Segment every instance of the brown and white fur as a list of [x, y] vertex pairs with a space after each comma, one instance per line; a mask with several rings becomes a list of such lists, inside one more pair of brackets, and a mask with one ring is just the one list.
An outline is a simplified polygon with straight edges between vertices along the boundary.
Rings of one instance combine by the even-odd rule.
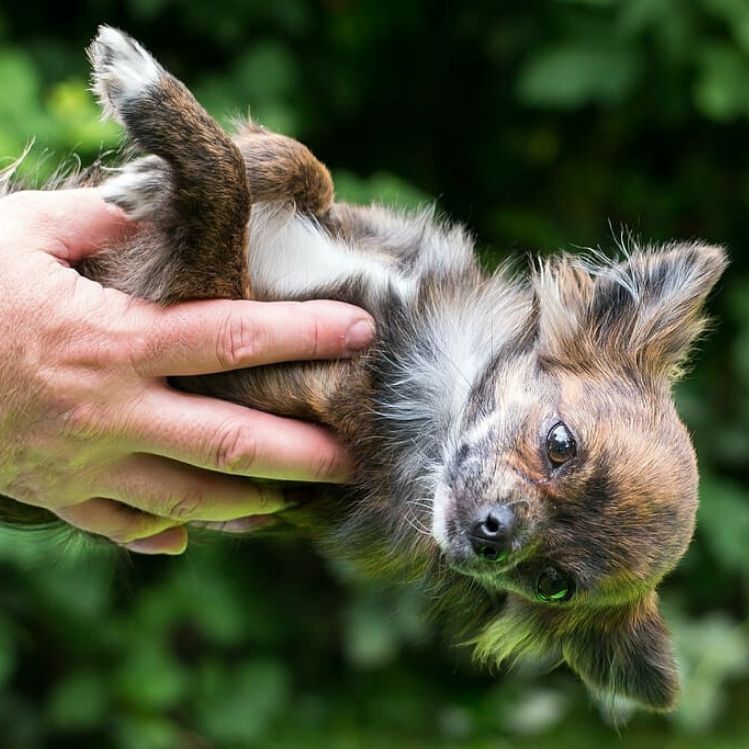
[[[374, 348], [354, 361], [290, 364], [181, 380], [177, 386], [281, 414], [317, 421], [334, 429], [356, 457], [357, 474], [350, 488], [330, 489], [286, 518], [313, 538], [326, 553], [365, 574], [418, 584], [475, 644], [478, 656], [491, 663], [528, 656], [567, 662], [595, 692], [629, 697], [654, 710], [668, 710], [676, 704], [678, 681], [667, 630], [658, 610], [656, 587], [683, 554], [692, 536], [697, 502], [697, 468], [689, 436], [676, 413], [669, 388], [695, 339], [704, 330], [703, 303], [726, 265], [723, 250], [697, 242], [628, 250], [620, 262], [560, 256], [521, 276], [504, 267], [491, 274], [480, 269], [468, 233], [426, 211], [414, 214], [336, 203], [328, 170], [301, 144], [248, 123], [229, 138], [186, 90], [136, 42], [114, 29], [102, 27], [90, 50], [96, 91], [106, 113], [122, 123], [133, 145], [148, 155], [125, 164], [114, 177], [90, 171], [76, 183], [101, 184], [106, 197], [143, 223], [137, 238], [80, 267], [81, 272], [134, 295], [168, 305], [183, 299], [218, 297], [262, 300], [332, 298], [359, 304], [374, 314], [378, 333]], [[8, 499], [5, 514], [24, 512]]]

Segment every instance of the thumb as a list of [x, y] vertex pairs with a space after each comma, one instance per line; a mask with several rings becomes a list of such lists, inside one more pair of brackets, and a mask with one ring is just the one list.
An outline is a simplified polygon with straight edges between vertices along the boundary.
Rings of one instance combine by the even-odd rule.
[[10, 227], [9, 234], [13, 235], [17, 248], [21, 250], [42, 250], [69, 264], [74, 265], [101, 249], [122, 239], [134, 228], [134, 223], [130, 221], [121, 209], [104, 201], [96, 188], [78, 188], [49, 191], [21, 191], [0, 199], [0, 216], [3, 220], [4, 229]]

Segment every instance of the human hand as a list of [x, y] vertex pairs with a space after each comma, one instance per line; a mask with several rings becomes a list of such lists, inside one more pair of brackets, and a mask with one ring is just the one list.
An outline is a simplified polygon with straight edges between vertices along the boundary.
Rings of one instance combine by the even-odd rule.
[[182, 553], [188, 541], [184, 524], [190, 521], [216, 522], [272, 513], [285, 506], [280, 490], [250, 482], [245, 476], [328, 482], [345, 481], [348, 469], [347, 456], [329, 433], [316, 426], [248, 409], [227, 402], [177, 391], [167, 385], [166, 377], [223, 371], [280, 361], [348, 356], [368, 345], [373, 329], [371, 318], [359, 308], [333, 302], [279, 303], [221, 300], [188, 302], [165, 308], [131, 297], [82, 277], [72, 266], [133, 229], [119, 209], [104, 202], [94, 189], [17, 193], [0, 198], [0, 353], [0, 492], [19, 501], [48, 509], [72, 525], [144, 553]]

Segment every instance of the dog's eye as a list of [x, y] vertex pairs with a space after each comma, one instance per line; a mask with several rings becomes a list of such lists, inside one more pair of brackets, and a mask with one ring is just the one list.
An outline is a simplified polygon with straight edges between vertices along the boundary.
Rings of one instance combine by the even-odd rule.
[[537, 600], [547, 603], [558, 603], [568, 601], [572, 596], [574, 592], [574, 586], [571, 580], [565, 575], [552, 567], [543, 570], [539, 575], [536, 584], [536, 596]]
[[548, 457], [551, 462], [556, 465], [560, 465], [568, 461], [575, 456], [577, 449], [576, 443], [572, 435], [564, 423], [559, 422], [548, 433], [546, 444]]

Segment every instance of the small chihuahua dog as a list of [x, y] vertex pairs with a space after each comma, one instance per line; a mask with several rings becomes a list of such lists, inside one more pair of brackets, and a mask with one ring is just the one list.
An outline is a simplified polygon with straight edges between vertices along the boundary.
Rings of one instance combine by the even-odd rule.
[[[437, 219], [430, 210], [408, 216], [380, 206], [359, 207], [335, 202], [330, 173], [303, 145], [247, 122], [230, 138], [182, 85], [128, 35], [103, 26], [89, 49], [95, 90], [106, 114], [121, 122], [132, 144], [143, 153], [113, 174], [93, 168], [74, 178], [76, 184], [96, 184], [142, 226], [135, 238], [83, 264], [79, 271], [105, 284], [162, 304], [212, 297], [270, 300], [338, 299], [370, 310], [379, 330], [374, 348], [353, 361], [295, 363], [179, 380], [178, 387], [330, 426], [350, 448], [358, 467], [352, 486], [330, 489], [285, 516], [330, 556], [367, 575], [419, 584], [440, 611], [454, 619], [482, 661], [502, 662], [528, 656], [568, 664], [594, 692], [629, 697], [652, 710], [674, 708], [679, 684], [669, 637], [658, 608], [657, 585], [683, 555], [695, 528], [698, 476], [691, 440], [674, 407], [670, 387], [705, 324], [702, 305], [727, 264], [723, 249], [695, 242], [629, 249], [620, 261], [562, 256], [540, 263], [524, 278], [503, 267], [491, 274], [480, 269], [466, 230]], [[6, 500], [6, 515], [22, 513], [23, 507]]]

